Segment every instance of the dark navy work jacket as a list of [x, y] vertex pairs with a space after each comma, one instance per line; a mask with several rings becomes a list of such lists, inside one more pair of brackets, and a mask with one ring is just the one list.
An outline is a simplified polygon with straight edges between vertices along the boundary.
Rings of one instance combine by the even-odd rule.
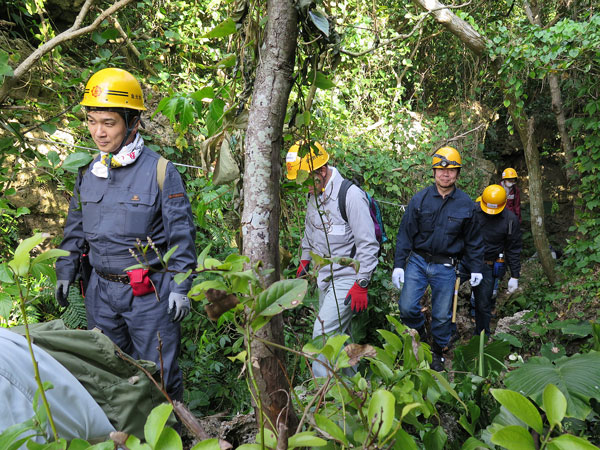
[[476, 217], [479, 221], [483, 236], [484, 246], [484, 259], [487, 261], [495, 261], [499, 254], [503, 253], [507, 264], [513, 278], [519, 278], [521, 269], [520, 256], [522, 246], [521, 231], [518, 218], [514, 213], [506, 208], [499, 214], [491, 215], [483, 212], [477, 203], [477, 208]]
[[[131, 165], [109, 169], [110, 178], [99, 178], [87, 170], [82, 179], [78, 176], [68, 215], [60, 248], [71, 252], [69, 256], [59, 258], [56, 263], [57, 279], [73, 281], [77, 272], [80, 255], [86, 240], [90, 247], [89, 255], [91, 265], [98, 271], [114, 274], [124, 274], [123, 270], [138, 263], [130, 252], [136, 245], [138, 239], [145, 245], [149, 236], [163, 256], [167, 250], [178, 246], [168, 261], [169, 270], [185, 272], [196, 267], [195, 230], [191, 208], [181, 176], [171, 162], [167, 164], [163, 188], [159, 188], [156, 174], [159, 155], [145, 146], [137, 160]], [[189, 278], [179, 285], [171, 280], [171, 292], [187, 294], [193, 280]], [[159, 261], [156, 254], [150, 248], [145, 259], [151, 266]], [[98, 160], [98, 155], [91, 164]]]
[[418, 192], [410, 201], [401, 222], [397, 236], [394, 268], [404, 268], [411, 251], [418, 250], [434, 255], [460, 258], [474, 272], [481, 273], [483, 261], [483, 242], [478, 222], [474, 216], [475, 212], [475, 205], [466, 193], [457, 188], [444, 198], [438, 193], [436, 186], [432, 185]]

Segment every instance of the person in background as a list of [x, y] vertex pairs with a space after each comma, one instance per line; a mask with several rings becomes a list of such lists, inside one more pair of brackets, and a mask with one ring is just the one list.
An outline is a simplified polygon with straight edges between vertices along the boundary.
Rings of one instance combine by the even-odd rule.
[[[372, 274], [378, 263], [379, 244], [377, 240], [366, 194], [356, 185], [349, 186], [346, 196], [346, 205], [347, 221], [342, 217], [338, 205], [338, 195], [344, 179], [335, 167], [328, 165], [329, 155], [319, 142], [299, 141], [289, 149], [286, 158], [287, 179], [293, 180], [297, 178], [300, 171], [309, 172], [309, 190], [300, 264], [297, 270], [297, 277], [305, 276], [308, 272], [311, 261], [311, 252], [325, 258], [336, 257], [350, 257], [360, 262], [358, 273], [352, 266], [335, 264], [320, 267], [317, 279], [319, 291], [319, 311], [313, 327], [313, 338], [343, 334], [348, 330], [353, 313], [366, 310], [368, 303], [368, 288]], [[314, 377], [324, 377], [328, 375], [326, 367], [318, 361], [324, 361], [324, 356], [320, 355], [312, 364]], [[305, 156], [299, 157], [300, 150], [306, 151]]]
[[[89, 261], [93, 269], [86, 292], [85, 301], [88, 329], [97, 328], [133, 358], [154, 361], [163, 371], [163, 379], [168, 395], [174, 400], [183, 400], [183, 379], [177, 360], [180, 347], [180, 322], [190, 311], [190, 302], [186, 294], [193, 283], [191, 277], [179, 284], [174, 281], [174, 274], [196, 268], [195, 228], [190, 204], [179, 172], [170, 161], [159, 169], [161, 157], [145, 145], [138, 131], [142, 111], [146, 110], [140, 84], [129, 72], [114, 67], [97, 71], [88, 81], [81, 105], [85, 108], [89, 132], [100, 152], [85, 171], [78, 174], [60, 248], [71, 253], [56, 262], [57, 284], [55, 294], [57, 303], [67, 307], [69, 286], [74, 282], [83, 249], [89, 245]], [[153, 243], [143, 258], [151, 270], [137, 269], [125, 272], [126, 268], [139, 264], [132, 252], [139, 240], [144, 242], [149, 238]], [[168, 261], [169, 271], [162, 270], [157, 252], [163, 254], [177, 246]]]
[[512, 168], [506, 168], [502, 173], [502, 180], [500, 184], [505, 190], [507, 199], [506, 208], [514, 213], [521, 224], [521, 209], [520, 190], [517, 183], [518, 179], [516, 170]]
[[508, 283], [508, 293], [512, 293], [517, 290], [520, 273], [520, 254], [522, 247], [522, 243], [520, 226], [516, 215], [508, 209], [505, 189], [498, 185], [489, 185], [483, 192], [476, 216], [479, 222], [483, 238], [484, 250], [483, 280], [479, 285], [473, 288], [475, 299], [475, 333], [479, 334], [483, 330], [490, 336], [490, 322], [494, 305], [492, 294], [495, 283], [501, 280], [506, 271], [506, 262], [510, 270], [511, 277]]
[[444, 354], [450, 342], [453, 327], [451, 323], [453, 294], [456, 277], [456, 267], [461, 259], [471, 271], [470, 284], [477, 287], [483, 277], [481, 273], [483, 262], [483, 242], [478, 223], [475, 217], [475, 204], [469, 196], [455, 186], [462, 166], [461, 156], [455, 148], [447, 146], [437, 150], [432, 159], [434, 184], [420, 191], [412, 197], [402, 219], [397, 236], [392, 283], [401, 290], [399, 305], [401, 318], [405, 325], [418, 331], [422, 340], [426, 340], [425, 319], [421, 309], [420, 300], [429, 284], [431, 288], [431, 326], [433, 358], [431, 368], [439, 372], [444, 369]]

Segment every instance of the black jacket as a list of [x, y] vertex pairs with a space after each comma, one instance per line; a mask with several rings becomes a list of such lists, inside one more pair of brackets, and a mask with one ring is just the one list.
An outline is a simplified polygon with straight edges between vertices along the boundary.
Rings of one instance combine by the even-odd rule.
[[499, 214], [491, 215], [483, 212], [479, 207], [476, 216], [479, 222], [484, 244], [484, 261], [495, 261], [499, 254], [503, 253], [507, 264], [513, 278], [519, 278], [521, 266], [520, 259], [520, 254], [522, 247], [521, 231], [519, 221], [516, 215], [511, 211], [506, 208]]

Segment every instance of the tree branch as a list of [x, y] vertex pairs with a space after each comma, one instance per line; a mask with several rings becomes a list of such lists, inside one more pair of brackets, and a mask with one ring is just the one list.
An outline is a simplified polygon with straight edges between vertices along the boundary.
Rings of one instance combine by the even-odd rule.
[[15, 85], [33, 66], [40, 58], [51, 51], [57, 46], [63, 42], [68, 41], [95, 30], [107, 17], [116, 12], [134, 0], [121, 0], [115, 3], [109, 8], [100, 13], [93, 23], [85, 27], [81, 28], [80, 27], [94, 0], [86, 0], [86, 1], [71, 27], [50, 40], [39, 47], [32, 53], [15, 69], [13, 77], [6, 77], [4, 83], [0, 88], [0, 104], [4, 102]]

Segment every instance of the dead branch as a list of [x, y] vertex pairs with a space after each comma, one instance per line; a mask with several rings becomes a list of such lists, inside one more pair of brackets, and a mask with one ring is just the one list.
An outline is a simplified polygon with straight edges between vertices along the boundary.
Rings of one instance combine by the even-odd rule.
[[107, 9], [101, 12], [95, 20], [88, 26], [81, 28], [81, 25], [94, 0], [86, 0], [86, 1], [71, 27], [50, 40], [39, 47], [31, 54], [15, 69], [13, 77], [6, 77], [4, 83], [0, 88], [0, 105], [4, 102], [15, 85], [33, 66], [40, 58], [54, 49], [55, 47], [64, 42], [73, 39], [97, 29], [105, 19], [133, 1], [134, 0], [120, 0]]

